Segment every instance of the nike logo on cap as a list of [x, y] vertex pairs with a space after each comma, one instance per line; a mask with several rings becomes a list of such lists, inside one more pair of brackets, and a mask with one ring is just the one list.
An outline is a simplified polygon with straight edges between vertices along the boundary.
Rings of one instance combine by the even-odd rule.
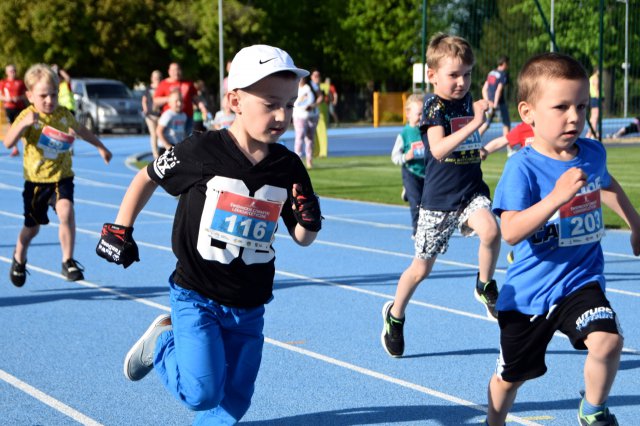
[[263, 60], [259, 60], [259, 64], [264, 64], [272, 60], [276, 59], [275, 57], [264, 61]]

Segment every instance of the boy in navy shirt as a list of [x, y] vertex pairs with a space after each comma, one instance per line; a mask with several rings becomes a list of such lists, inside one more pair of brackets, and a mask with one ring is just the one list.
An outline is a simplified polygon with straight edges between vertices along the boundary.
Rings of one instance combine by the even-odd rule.
[[508, 160], [495, 192], [494, 211], [501, 219], [502, 234], [506, 242], [515, 246], [515, 261], [509, 268], [497, 305], [500, 334], [500, 356], [489, 386], [488, 425], [502, 426], [515, 399], [518, 388], [526, 381], [542, 376], [546, 372], [545, 355], [547, 346], [557, 330], [568, 336], [574, 348], [588, 351], [584, 367], [585, 393], [579, 407], [578, 419], [581, 425], [618, 425], [605, 404], [618, 369], [623, 340], [617, 317], [605, 295], [604, 260], [600, 240], [604, 233], [601, 205], [602, 201], [624, 219], [631, 229], [631, 246], [635, 255], [640, 254], [640, 218], [622, 188], [607, 170], [605, 149], [600, 142], [579, 137], [584, 128], [589, 100], [589, 84], [587, 75], [581, 64], [569, 56], [556, 53], [547, 53], [532, 57], [522, 69], [518, 79], [520, 117], [534, 129], [534, 141]]
[[477, 234], [480, 240], [478, 255], [479, 271], [475, 281], [475, 297], [486, 307], [488, 317], [493, 318], [498, 289], [493, 277], [500, 248], [500, 232], [495, 218], [490, 209], [489, 189], [482, 178], [480, 151], [482, 144], [477, 131], [484, 121], [488, 103], [484, 100], [473, 102], [469, 90], [471, 83], [471, 71], [475, 61], [471, 47], [465, 39], [445, 34], [437, 34], [430, 41], [427, 51], [429, 80], [434, 86], [434, 96], [428, 99], [424, 104], [420, 127], [425, 147], [425, 180], [415, 241], [415, 256], [411, 264], [403, 273], [398, 283], [394, 300], [385, 303], [382, 312], [384, 326], [381, 336], [382, 346], [390, 356], [401, 357], [404, 351], [403, 329], [405, 310], [415, 289], [430, 273], [437, 256], [446, 252], [450, 237], [457, 228], [466, 236]]

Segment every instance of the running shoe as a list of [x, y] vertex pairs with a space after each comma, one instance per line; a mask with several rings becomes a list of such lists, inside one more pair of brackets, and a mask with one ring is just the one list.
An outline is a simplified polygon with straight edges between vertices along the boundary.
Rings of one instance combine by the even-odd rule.
[[61, 274], [69, 281], [76, 281], [85, 279], [83, 273], [84, 267], [75, 259], [72, 258], [62, 263], [62, 269]]
[[616, 417], [610, 413], [609, 409], [607, 408], [592, 415], [582, 415], [582, 405], [584, 400], [581, 400], [580, 407], [578, 411], [578, 421], [581, 426], [619, 426]]
[[25, 284], [26, 280], [26, 275], [28, 272], [26, 269], [26, 260], [22, 264], [18, 262], [15, 258], [15, 254], [14, 254], [11, 265], [10, 270], [10, 280], [15, 287], [21, 287]]
[[497, 319], [498, 315], [496, 308], [496, 304], [498, 297], [498, 290], [496, 281], [492, 280], [487, 283], [481, 283], [477, 280], [474, 293], [475, 299], [484, 305], [487, 311], [487, 316], [491, 319]]
[[381, 342], [383, 347], [388, 354], [393, 357], [402, 357], [404, 350], [404, 344], [403, 327], [405, 320], [399, 320], [393, 317], [390, 312], [391, 308], [393, 305], [393, 301], [389, 301], [382, 307], [383, 327], [381, 335]]
[[158, 337], [164, 332], [172, 329], [170, 314], [162, 314], [156, 318], [142, 336], [131, 348], [127, 354], [124, 361], [124, 373], [127, 378], [132, 381], [138, 381], [145, 377], [153, 368], [153, 360]]

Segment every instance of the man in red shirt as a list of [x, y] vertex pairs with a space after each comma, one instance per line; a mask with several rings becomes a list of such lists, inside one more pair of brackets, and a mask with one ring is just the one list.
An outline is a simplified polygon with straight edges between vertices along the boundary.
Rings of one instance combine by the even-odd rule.
[[168, 73], [168, 77], [159, 83], [154, 93], [154, 106], [162, 107], [162, 111], [168, 109], [168, 98], [170, 93], [175, 90], [179, 90], [182, 96], [182, 111], [188, 116], [185, 124], [185, 135], [190, 136], [193, 126], [193, 107], [194, 103], [198, 106], [204, 117], [207, 117], [208, 112], [205, 104], [202, 99], [198, 96], [197, 91], [194, 85], [191, 81], [183, 80], [181, 67], [178, 63], [174, 62], [169, 65]]
[[[8, 64], [5, 68], [6, 79], [0, 80], [0, 101], [2, 101], [9, 124], [11, 124], [22, 110], [26, 107], [27, 100], [26, 95], [26, 87], [23, 81], [16, 78], [16, 68], [14, 64]], [[20, 155], [17, 146], [14, 146], [10, 155], [15, 156]]]

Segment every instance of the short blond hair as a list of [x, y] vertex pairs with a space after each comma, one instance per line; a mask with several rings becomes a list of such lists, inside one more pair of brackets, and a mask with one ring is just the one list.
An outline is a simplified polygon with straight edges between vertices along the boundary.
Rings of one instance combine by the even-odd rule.
[[555, 52], [548, 52], [533, 56], [525, 63], [518, 76], [518, 102], [536, 103], [541, 86], [551, 79], [578, 80], [589, 81], [588, 75], [582, 64], [572, 57], [568, 55]]
[[445, 58], [455, 58], [460, 60], [463, 64], [473, 66], [475, 63], [475, 58], [470, 44], [463, 37], [449, 35], [445, 33], [437, 33], [430, 39], [426, 54], [427, 58], [427, 66], [431, 69], [436, 70], [440, 67], [440, 62]]
[[28, 90], [32, 90], [35, 85], [44, 78], [57, 92], [59, 88], [59, 80], [57, 74], [49, 66], [45, 64], [39, 63], [31, 66], [27, 71], [24, 78], [25, 85]]
[[420, 93], [414, 93], [410, 95], [406, 98], [405, 104], [405, 108], [408, 108], [409, 105], [413, 103], [417, 103], [421, 105], [424, 103], [424, 95]]

